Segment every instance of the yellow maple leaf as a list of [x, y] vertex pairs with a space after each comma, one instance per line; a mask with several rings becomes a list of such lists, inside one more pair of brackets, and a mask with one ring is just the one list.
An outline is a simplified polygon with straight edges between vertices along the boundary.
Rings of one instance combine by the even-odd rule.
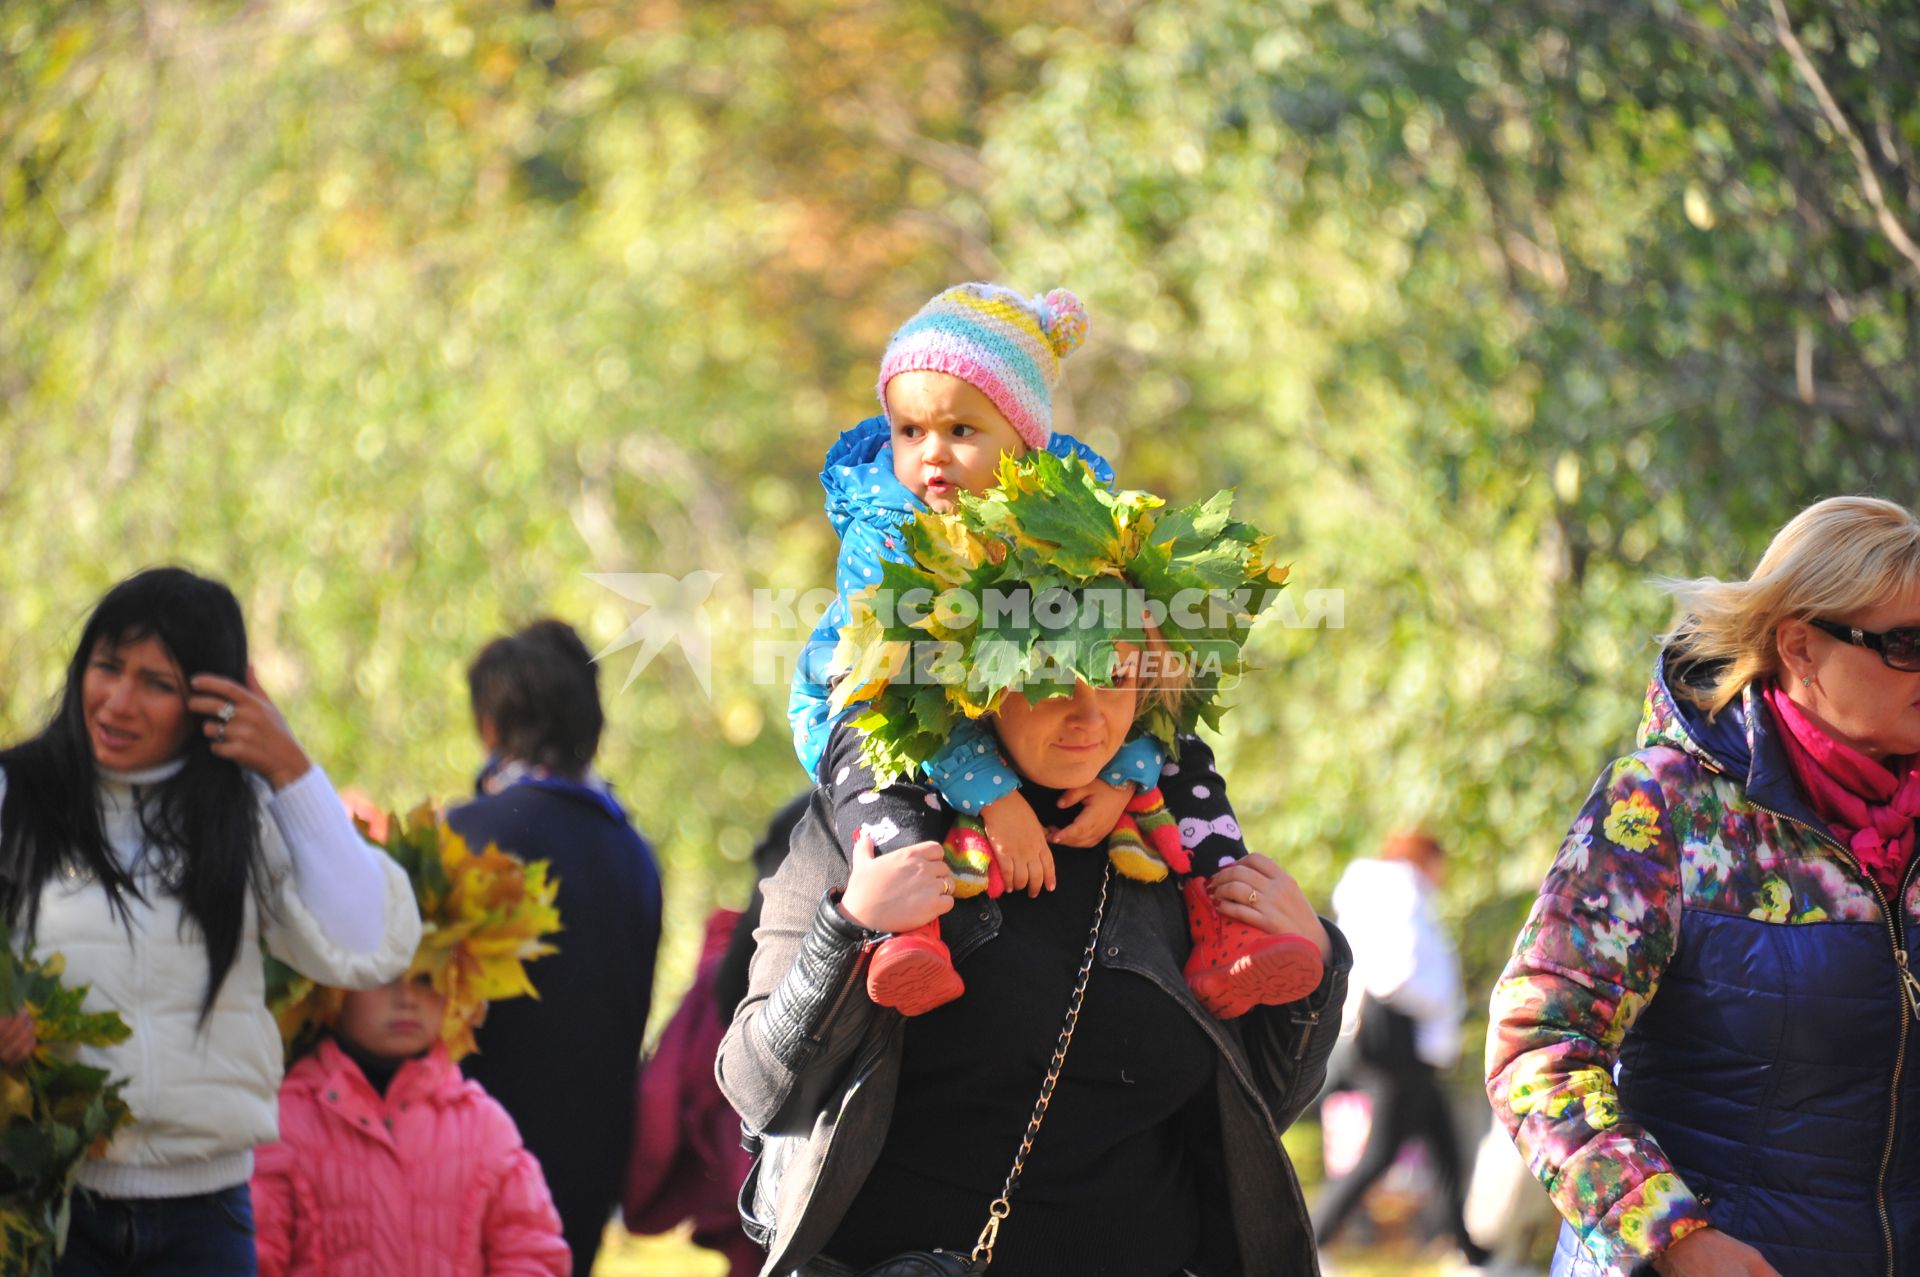
[[872, 589], [853, 597], [849, 622], [843, 627], [833, 660], [835, 671], [844, 671], [830, 698], [831, 709], [836, 716], [848, 706], [871, 699], [904, 670], [911, 655], [911, 645], [903, 641], [886, 639], [878, 617], [870, 603]]

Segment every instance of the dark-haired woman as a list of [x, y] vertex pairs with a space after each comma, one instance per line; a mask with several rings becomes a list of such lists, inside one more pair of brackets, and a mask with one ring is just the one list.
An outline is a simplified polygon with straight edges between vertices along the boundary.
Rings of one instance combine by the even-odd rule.
[[462, 1067], [507, 1109], [545, 1171], [578, 1275], [588, 1274], [621, 1189], [631, 1140], [639, 1051], [648, 1015], [661, 919], [660, 879], [653, 854], [605, 783], [591, 771], [604, 722], [592, 657], [574, 630], [560, 621], [545, 620], [487, 645], [468, 671], [475, 726], [491, 758], [479, 780], [479, 797], [448, 814], [453, 828], [473, 843], [491, 842], [525, 859], [549, 861], [564, 929], [559, 952], [541, 960], [531, 973], [541, 997], [501, 1002], [476, 1034], [479, 1049]]
[[[405, 874], [358, 838], [325, 774], [313, 764], [250, 672], [241, 609], [227, 587], [177, 568], [142, 572], [111, 589], [92, 613], [72, 658], [58, 711], [41, 733], [0, 753], [0, 909], [20, 943], [65, 955], [68, 980], [90, 986], [89, 1008], [117, 1010], [133, 1032], [117, 1047], [81, 1050], [81, 1058], [129, 1081], [124, 1096], [136, 1118], [100, 1157], [84, 1164], [60, 1274], [252, 1274], [255, 1270], [248, 1188], [254, 1145], [274, 1139], [282, 1052], [264, 999], [261, 944], [315, 980], [355, 988], [375, 987], [404, 972], [421, 928]], [[17, 1064], [33, 1043], [25, 1013], [0, 1022], [0, 1064]]]

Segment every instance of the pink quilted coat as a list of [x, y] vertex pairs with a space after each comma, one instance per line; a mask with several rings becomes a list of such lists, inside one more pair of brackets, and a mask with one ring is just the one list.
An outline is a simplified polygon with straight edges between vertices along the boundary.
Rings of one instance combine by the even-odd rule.
[[539, 1163], [525, 1150], [511, 1117], [477, 1084], [463, 1078], [442, 1047], [401, 1067], [382, 1099], [355, 1064], [330, 1039], [291, 1069], [280, 1090], [280, 1139], [258, 1149], [252, 1187], [261, 1277], [568, 1277], [572, 1265]]

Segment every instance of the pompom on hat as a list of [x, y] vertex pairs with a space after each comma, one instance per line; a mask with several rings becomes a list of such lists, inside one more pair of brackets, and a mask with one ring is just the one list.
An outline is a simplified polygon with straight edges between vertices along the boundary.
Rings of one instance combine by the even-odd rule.
[[957, 377], [985, 393], [1031, 449], [1045, 449], [1052, 434], [1052, 393], [1060, 378], [1061, 361], [1084, 342], [1088, 326], [1087, 311], [1074, 293], [1062, 288], [1031, 299], [1002, 286], [971, 281], [940, 292], [894, 333], [883, 356], [876, 391], [885, 410], [887, 385], [894, 376], [909, 371], [937, 371]]

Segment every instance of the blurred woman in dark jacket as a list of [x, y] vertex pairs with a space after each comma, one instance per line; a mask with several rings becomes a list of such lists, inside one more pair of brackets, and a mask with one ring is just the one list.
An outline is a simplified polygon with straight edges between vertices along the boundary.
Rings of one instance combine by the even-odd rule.
[[531, 972], [540, 997], [500, 1003], [477, 1033], [479, 1049], [462, 1067], [510, 1112], [546, 1174], [579, 1277], [590, 1274], [603, 1232], [620, 1197], [632, 1133], [637, 1067], [649, 1010], [661, 919], [660, 877], [653, 853], [605, 782], [590, 771], [604, 722], [591, 655], [572, 628], [548, 619], [489, 644], [470, 667], [469, 682], [476, 727], [490, 757], [475, 800], [449, 812], [451, 826], [474, 845], [492, 843], [524, 859], [549, 861], [562, 923], [558, 953], [542, 959]]

